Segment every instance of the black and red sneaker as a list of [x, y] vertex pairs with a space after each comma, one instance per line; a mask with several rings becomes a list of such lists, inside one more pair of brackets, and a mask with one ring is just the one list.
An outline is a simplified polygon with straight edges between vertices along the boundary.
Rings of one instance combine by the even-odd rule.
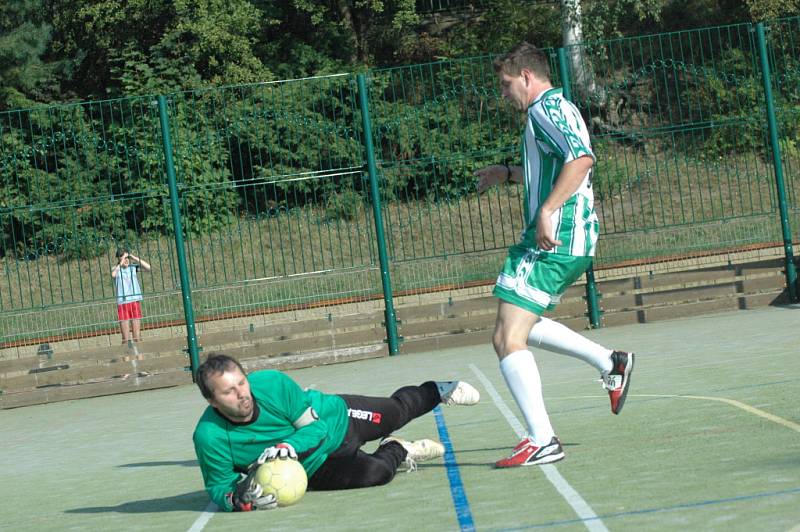
[[603, 386], [608, 392], [611, 404], [611, 410], [614, 415], [619, 414], [624, 405], [628, 391], [630, 382], [630, 378], [634, 365], [634, 354], [620, 351], [614, 351], [611, 356], [613, 366], [611, 371], [607, 374], [603, 374]]
[[494, 464], [498, 468], [505, 468], [534, 465], [540, 465], [555, 462], [564, 458], [565, 454], [558, 438], [554, 436], [548, 444], [543, 446], [536, 446], [530, 438], [525, 438], [513, 449], [512, 454], [508, 457], [498, 461]]

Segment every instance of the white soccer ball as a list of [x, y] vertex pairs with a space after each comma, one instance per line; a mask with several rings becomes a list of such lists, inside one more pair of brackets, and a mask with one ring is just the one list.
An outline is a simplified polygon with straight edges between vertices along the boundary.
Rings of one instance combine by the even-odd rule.
[[265, 494], [275, 494], [279, 507], [288, 506], [294, 504], [305, 494], [307, 486], [307, 476], [304, 468], [297, 460], [289, 459], [274, 459], [266, 462], [260, 466], [256, 474], [256, 480]]

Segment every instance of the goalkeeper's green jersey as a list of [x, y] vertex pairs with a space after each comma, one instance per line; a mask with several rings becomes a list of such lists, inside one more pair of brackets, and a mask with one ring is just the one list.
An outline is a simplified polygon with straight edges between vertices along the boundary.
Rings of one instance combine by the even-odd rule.
[[[290, 444], [294, 447], [309, 477], [320, 467], [330, 454], [341, 445], [348, 427], [347, 405], [341, 397], [322, 393], [315, 390], [304, 390], [292, 379], [279, 371], [265, 370], [252, 373], [248, 377], [254, 401], [254, 419], [246, 423], [233, 423], [209, 406], [199, 420], [193, 436], [196, 453], [206, 489], [211, 499], [223, 510], [232, 511], [232, 505], [227, 495], [233, 491], [241, 473], [258, 458], [264, 449], [282, 442]], [[298, 428], [292, 424], [304, 415], [310, 406], [319, 418]]]

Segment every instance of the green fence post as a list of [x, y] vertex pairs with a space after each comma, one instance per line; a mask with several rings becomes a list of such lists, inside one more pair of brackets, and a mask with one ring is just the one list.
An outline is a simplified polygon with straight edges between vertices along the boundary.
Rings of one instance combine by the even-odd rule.
[[756, 26], [756, 33], [762, 72], [762, 78], [765, 95], [767, 118], [777, 191], [780, 218], [785, 255], [785, 271], [787, 287], [791, 302], [798, 302], [798, 288], [797, 274], [794, 263], [792, 240], [785, 188], [784, 177], [778, 133], [777, 121], [774, 108], [774, 103], [771, 85], [771, 77], [765, 33], [764, 24], [759, 22]]
[[[586, 277], [586, 288], [587, 314], [592, 328], [599, 328], [603, 326], [600, 319], [599, 297], [592, 264], [585, 271]], [[562, 84], [563, 95], [571, 102], [572, 98], [568, 66], [568, 62], [564, 48], [558, 48], [557, 53], [559, 72]]]
[[182, 299], [186, 324], [188, 349], [193, 383], [196, 382], [196, 374], [199, 364], [198, 347], [196, 335], [188, 270], [185, 254], [183, 233], [179, 203], [179, 199], [173, 158], [166, 99], [163, 95], [158, 97], [159, 116], [161, 128], [166, 170], [168, 181], [171, 211], [175, 236], [175, 240], [181, 285]]
[[387, 340], [390, 355], [398, 354], [400, 339], [397, 332], [397, 321], [393, 304], [392, 289], [389, 268], [389, 263], [382, 214], [382, 208], [378, 183], [378, 176], [371, 130], [371, 122], [369, 111], [365, 75], [361, 72], [357, 77], [360, 109], [362, 118], [364, 141], [367, 159], [367, 166], [370, 183], [370, 188], [380, 265], [382, 286], [385, 304], [384, 316], [387, 333]]

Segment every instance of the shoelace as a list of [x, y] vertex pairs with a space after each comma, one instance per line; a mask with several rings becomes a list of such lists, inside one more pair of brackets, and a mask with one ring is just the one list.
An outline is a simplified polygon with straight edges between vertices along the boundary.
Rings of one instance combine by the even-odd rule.
[[406, 457], [405, 461], [406, 467], [406, 473], [410, 473], [417, 470], [417, 466], [416, 461], [409, 457]]
[[604, 374], [599, 381], [601, 383], [603, 388], [610, 391], [614, 391], [618, 389], [622, 384], [622, 376], [618, 375]]

